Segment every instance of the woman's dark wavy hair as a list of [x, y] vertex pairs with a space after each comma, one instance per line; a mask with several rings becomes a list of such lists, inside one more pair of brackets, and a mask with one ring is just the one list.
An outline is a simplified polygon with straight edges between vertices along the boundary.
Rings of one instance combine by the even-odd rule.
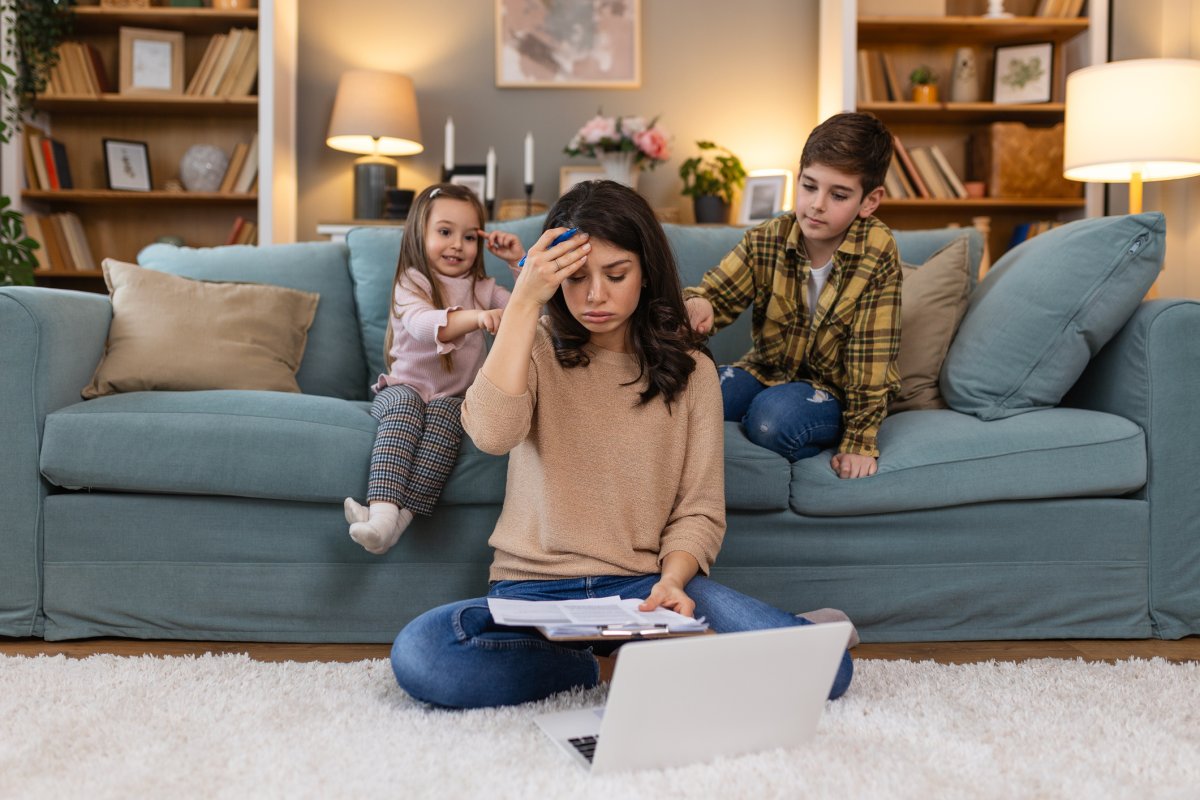
[[[661, 395], [668, 408], [684, 388], [695, 367], [694, 350], [708, 354], [704, 338], [692, 331], [687, 321], [676, 262], [662, 227], [645, 199], [627, 186], [608, 180], [582, 182], [563, 195], [548, 212], [544, 229], [576, 227], [587, 235], [638, 255], [645, 283], [630, 322], [629, 333], [631, 348], [640, 369], [634, 384], [647, 375], [648, 387], [639, 394], [642, 405]], [[547, 306], [556, 358], [566, 368], [586, 366], [590, 361], [583, 349], [591, 334], [572, 314], [560, 287]]]

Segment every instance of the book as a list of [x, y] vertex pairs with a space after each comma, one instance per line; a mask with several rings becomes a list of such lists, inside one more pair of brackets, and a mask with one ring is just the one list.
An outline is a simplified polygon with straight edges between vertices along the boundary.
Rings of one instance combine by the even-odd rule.
[[254, 222], [247, 220], [244, 223], [235, 239], [235, 244], [246, 245], [253, 245], [257, 243], [257, 227]]
[[930, 153], [939, 169], [942, 176], [950, 186], [953, 191], [955, 197], [962, 199], [968, 197], [967, 192], [963, 183], [957, 174], [950, 165], [945, 155], [937, 145], [930, 146]]
[[929, 198], [933, 196], [928, 186], [926, 185], [913, 162], [910, 154], [901, 141], [899, 137], [893, 134], [894, 144], [894, 150], [916, 191], [915, 196], [922, 198]]
[[65, 49], [65, 56], [69, 63], [68, 67], [75, 77], [75, 82], [81, 94], [92, 96], [97, 96], [100, 91], [97, 78], [93, 73], [91, 61], [84, 46], [77, 42], [68, 42], [63, 45]]
[[248, 29], [246, 36], [250, 44], [246, 54], [230, 86], [227, 96], [234, 97], [245, 97], [250, 95], [251, 90], [254, 86], [257, 78], [259, 53], [257, 32]]
[[886, 93], [885, 99], [889, 101], [899, 101], [903, 99], [903, 94], [897, 79], [894, 67], [889, 53], [880, 52], [879, 57]]
[[210, 38], [208, 45], [196, 70], [193, 74], [185, 90], [185, 94], [194, 96], [202, 93], [208, 78], [223, 47], [226, 34], [216, 34]]
[[221, 50], [213, 69], [206, 82], [202, 95], [210, 97], [216, 97], [218, 88], [237, 49], [242, 36], [243, 29], [234, 27], [226, 37]]
[[97, 267], [93, 257], [80, 218], [73, 212], [66, 212], [56, 215], [63, 231], [65, 241], [76, 270], [85, 271], [95, 271]]
[[239, 142], [235, 146], [230, 158], [226, 172], [219, 187], [218, 191], [222, 193], [227, 193], [232, 192], [234, 186], [244, 164], [249, 147], [249, 143]]
[[704, 619], [687, 617], [662, 607], [648, 612], [638, 610], [643, 599], [611, 597], [556, 601], [535, 601], [488, 597], [488, 608], [496, 624], [524, 627], [535, 627], [549, 639], [580, 639], [643, 638], [704, 633], [709, 627]]
[[930, 191], [933, 197], [937, 199], [951, 199], [955, 197], [954, 191], [942, 176], [927, 146], [910, 148], [910, 155], [914, 164], [922, 179]]
[[106, 93], [112, 91], [112, 85], [110, 81], [102, 58], [99, 52], [95, 46], [89, 43], [83, 43], [84, 51], [91, 65], [91, 71], [96, 80], [97, 90], [101, 93]]
[[53, 269], [61, 271], [69, 271], [75, 268], [74, 263], [67, 248], [64, 232], [56, 214], [49, 214], [42, 217], [41, 222], [41, 227], [45, 238]]
[[48, 179], [46, 188], [53, 190], [57, 190], [61, 188], [57, 174], [53, 156], [53, 150], [50, 139], [41, 137], [40, 144], [45, 167], [45, 171]]
[[26, 235], [37, 243], [38, 247], [33, 250], [33, 255], [37, 262], [35, 269], [41, 271], [52, 269], [45, 243], [44, 235], [41, 229], [41, 217], [36, 214], [30, 213], [25, 215], [24, 219]]
[[40, 189], [47, 190], [51, 188], [42, 144], [43, 132], [31, 126], [26, 126], [26, 137], [34, 167], [35, 173]]
[[245, 224], [246, 221], [242, 216], [236, 217], [225, 242], [226, 245], [231, 245], [236, 244], [241, 231]]
[[33, 190], [45, 189], [44, 185], [40, 182], [33, 154], [34, 144], [30, 138], [29, 131], [31, 127], [27, 124], [24, 139], [23, 155], [24, 161], [24, 172], [26, 181], [26, 188]]
[[226, 97], [230, 96], [233, 85], [249, 56], [251, 49], [255, 47], [253, 32], [247, 29], [242, 29], [237, 39], [236, 45], [224, 72], [216, 89], [216, 97]]
[[858, 70], [856, 86], [857, 94], [857, 99], [860, 104], [875, 102], [871, 84], [870, 53], [864, 49], [859, 49], [857, 54], [858, 62]]
[[246, 157], [232, 190], [234, 193], [243, 194], [249, 192], [258, 170], [258, 162], [259, 142], [257, 132], [252, 139], [247, 151]]

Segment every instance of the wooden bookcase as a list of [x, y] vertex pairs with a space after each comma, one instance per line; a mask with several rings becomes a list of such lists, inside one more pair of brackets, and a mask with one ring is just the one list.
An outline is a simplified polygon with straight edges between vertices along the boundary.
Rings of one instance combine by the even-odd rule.
[[[935, 145], [943, 151], [952, 167], [963, 180], [986, 178], [973, 170], [971, 147], [977, 147], [992, 122], [1020, 122], [1033, 127], [1049, 127], [1064, 120], [1065, 74], [1078, 68], [1106, 60], [1107, 4], [1087, 3], [1097, 8], [1088, 15], [1075, 18], [1045, 18], [1033, 16], [1037, 0], [1010, 0], [1004, 5], [1018, 16], [992, 19], [982, 16], [987, 4], [981, 0], [947, 0], [947, 16], [889, 16], [859, 17], [856, 0], [821, 0], [819, 115], [822, 119], [836, 112], [855, 109], [874, 113], [903, 141], [906, 147]], [[1076, 198], [1050, 197], [991, 197], [960, 199], [885, 199], [877, 215], [894, 229], [934, 228], [949, 224], [979, 225], [988, 229], [988, 250], [993, 261], [1005, 252], [1017, 224], [1038, 220], [1066, 220], [1100, 213], [1101, 193], [1090, 187]], [[1049, 42], [1054, 46], [1050, 102], [1012, 105], [991, 103], [994, 50], [997, 46]], [[908, 90], [908, 75], [917, 65], [929, 65], [939, 77], [939, 102], [926, 104], [904, 101], [857, 103], [858, 50], [888, 53], [902, 89]], [[959, 47], [971, 47], [975, 54], [981, 101], [966, 103], [949, 102], [954, 53]]]
[[[236, 27], [257, 29], [259, 37], [258, 94], [241, 98], [126, 95], [112, 90], [97, 97], [60, 95], [38, 97], [32, 122], [66, 146], [75, 189], [53, 191], [29, 190], [24, 177], [23, 136], [15, 137], [4, 153], [5, 193], [18, 197], [21, 210], [41, 214], [71, 210], [79, 216], [97, 264], [106, 256], [134, 262], [140, 249], [162, 236], [178, 236], [190, 247], [222, 245], [238, 215], [258, 224], [260, 243], [295, 240], [295, 198], [281, 195], [279, 187], [294, 187], [295, 25], [297, 0], [260, 0], [259, 9], [226, 11], [203, 8], [154, 7], [137, 9], [88, 6], [75, 7], [76, 25], [69, 40], [90, 43], [99, 53], [113, 89], [119, 88], [119, 31], [122, 26], [177, 31], [184, 35], [184, 86], [196, 71], [211, 37]], [[230, 153], [238, 142], [249, 142], [257, 134], [260, 140], [258, 186], [266, 189], [248, 194], [231, 194], [164, 191], [166, 180], [178, 177], [180, 159], [192, 144], [213, 144]], [[106, 137], [147, 143], [153, 189], [149, 192], [109, 191], [107, 187], [102, 141]], [[101, 272], [39, 271], [35, 278], [40, 285], [104, 290]]]

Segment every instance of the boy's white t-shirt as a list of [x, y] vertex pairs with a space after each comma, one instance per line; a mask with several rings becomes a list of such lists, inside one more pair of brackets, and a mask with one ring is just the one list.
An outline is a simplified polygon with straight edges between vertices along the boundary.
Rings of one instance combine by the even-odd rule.
[[822, 266], [810, 268], [810, 274], [807, 284], [807, 303], [810, 317], [814, 316], [818, 299], [827, 281], [833, 265], [832, 258]]

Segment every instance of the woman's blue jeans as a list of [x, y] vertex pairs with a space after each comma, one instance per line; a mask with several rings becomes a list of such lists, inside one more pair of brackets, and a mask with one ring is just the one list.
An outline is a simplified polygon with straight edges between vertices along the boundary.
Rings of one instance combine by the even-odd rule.
[[[589, 643], [560, 643], [547, 640], [533, 628], [501, 626], [493, 622], [484, 597], [444, 605], [428, 611], [409, 623], [397, 636], [390, 656], [397, 683], [412, 697], [434, 705], [456, 708], [475, 708], [518, 704], [533, 701], [576, 687], [591, 688], [599, 683], [599, 667]], [[685, 590], [696, 603], [695, 615], [705, 617], [714, 631], [722, 633], [804, 625], [810, 622], [745, 595], [700, 575], [690, 581]], [[492, 585], [488, 596], [533, 600], [561, 600], [619, 596], [626, 598], [646, 598], [661, 575], [611, 576], [529, 581], [499, 581]], [[853, 674], [852, 660], [846, 651], [829, 696], [834, 700], [848, 690]]]
[[810, 382], [801, 381], [766, 387], [746, 371], [733, 366], [721, 366], [719, 372], [724, 408], [724, 420], [741, 423], [749, 440], [755, 444], [778, 453], [793, 462], [814, 456], [823, 450], [838, 445], [842, 432], [842, 406], [829, 392], [815, 389]]

